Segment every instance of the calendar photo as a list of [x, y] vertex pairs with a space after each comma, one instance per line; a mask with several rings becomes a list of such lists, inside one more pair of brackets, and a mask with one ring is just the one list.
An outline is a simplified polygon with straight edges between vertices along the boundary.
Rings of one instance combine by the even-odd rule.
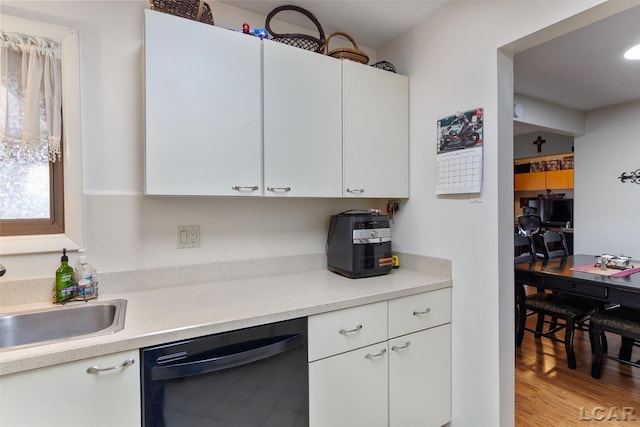
[[483, 132], [483, 109], [479, 108], [473, 110], [457, 113], [446, 117], [438, 121], [437, 127], [438, 131], [438, 142], [437, 149], [438, 153], [474, 147], [482, 144]]
[[483, 108], [462, 112], [458, 112], [442, 119], [437, 122], [437, 183], [436, 194], [446, 194], [477, 193], [481, 191], [483, 155]]

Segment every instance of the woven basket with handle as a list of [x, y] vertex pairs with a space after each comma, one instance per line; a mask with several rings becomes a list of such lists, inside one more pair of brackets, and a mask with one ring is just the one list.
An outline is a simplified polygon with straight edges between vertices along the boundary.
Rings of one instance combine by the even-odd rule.
[[[289, 5], [274, 8], [267, 16], [265, 26], [272, 40], [278, 42], [290, 45], [307, 50], [322, 53], [325, 42], [325, 34], [323, 29], [319, 22], [312, 13], [305, 9], [297, 6]], [[285, 34], [278, 34], [271, 29], [270, 23], [273, 17], [278, 13], [287, 10], [298, 12], [304, 15], [312, 21], [318, 30], [319, 34], [317, 38], [311, 35], [295, 33]]]
[[[360, 50], [354, 39], [347, 33], [338, 31], [331, 34], [327, 37], [324, 50], [326, 55], [340, 59], [346, 59], [365, 64], [369, 63], [369, 57], [365, 52]], [[329, 50], [329, 40], [335, 36], [342, 36], [348, 39], [352, 44], [354, 48], [338, 48]]]
[[158, 11], [205, 23], [207, 24], [214, 25], [213, 15], [210, 5], [203, 0], [150, 0], [151, 8]]

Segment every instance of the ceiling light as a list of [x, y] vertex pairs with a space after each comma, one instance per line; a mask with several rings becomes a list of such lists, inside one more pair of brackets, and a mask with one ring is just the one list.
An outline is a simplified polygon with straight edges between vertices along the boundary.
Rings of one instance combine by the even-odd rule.
[[632, 47], [628, 50], [625, 52], [624, 56], [626, 59], [633, 60], [640, 60], [640, 44], [637, 45]]

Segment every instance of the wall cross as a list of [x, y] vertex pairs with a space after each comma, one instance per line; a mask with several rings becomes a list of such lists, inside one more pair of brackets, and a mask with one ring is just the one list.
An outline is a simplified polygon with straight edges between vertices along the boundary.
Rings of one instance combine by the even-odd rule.
[[547, 141], [546, 140], [541, 138], [541, 136], [539, 136], [538, 135], [537, 140], [533, 141], [533, 145], [537, 145], [537, 152], [539, 153], [541, 152], [542, 144], [543, 144]]

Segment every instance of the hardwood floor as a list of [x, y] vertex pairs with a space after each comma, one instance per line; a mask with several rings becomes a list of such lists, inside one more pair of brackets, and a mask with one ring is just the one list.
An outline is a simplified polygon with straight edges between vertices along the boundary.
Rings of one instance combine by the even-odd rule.
[[[574, 341], [577, 363], [575, 371], [568, 368], [563, 344], [544, 338], [536, 340], [532, 333], [525, 332], [522, 348], [516, 348], [515, 375], [515, 427], [555, 427], [588, 426], [627, 427], [640, 425], [640, 369], [619, 363], [608, 359], [604, 359], [601, 379], [597, 380], [591, 377], [591, 350], [587, 332], [577, 331]], [[617, 355], [619, 348], [620, 340], [618, 336], [608, 334], [609, 353]], [[633, 360], [640, 358], [640, 348], [634, 347]], [[534, 326], [535, 316], [529, 316], [530, 327]], [[563, 339], [562, 331], [556, 335]]]

